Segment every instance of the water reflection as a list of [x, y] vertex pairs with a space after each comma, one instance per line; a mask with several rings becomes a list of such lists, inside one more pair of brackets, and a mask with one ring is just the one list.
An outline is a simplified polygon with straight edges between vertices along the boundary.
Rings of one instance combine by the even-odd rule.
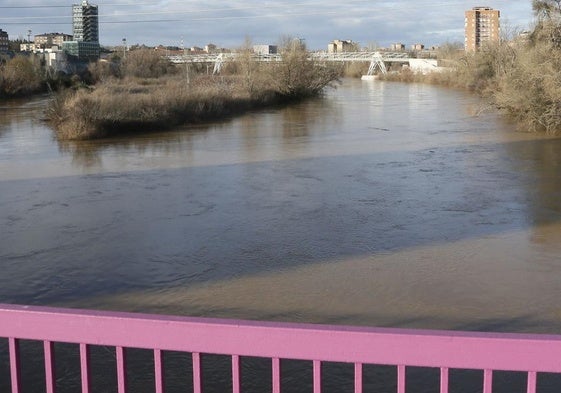
[[96, 145], [92, 143], [84, 142], [63, 141], [59, 141], [59, 151], [63, 154], [68, 155], [68, 154], [72, 155], [72, 165], [74, 166], [86, 168], [102, 168], [102, 160], [101, 153]]
[[520, 177], [524, 176], [529, 193], [528, 198], [537, 199], [536, 203], [530, 205], [532, 209], [531, 215], [537, 227], [558, 222], [561, 217], [561, 199], [559, 196], [559, 184], [561, 184], [561, 158], [559, 154], [561, 147], [561, 139], [552, 139], [531, 142], [510, 144], [506, 148], [515, 160], [512, 164]]
[[[246, 162], [274, 159], [290, 154], [291, 150], [313, 142], [309, 137], [322, 137], [323, 131], [328, 120], [324, 115], [329, 111], [335, 120], [339, 116], [337, 109], [324, 100], [318, 99], [304, 102], [297, 106], [289, 106], [270, 111], [253, 113], [221, 123], [207, 124], [181, 127], [173, 131], [159, 132], [90, 141], [58, 141], [60, 154], [72, 156], [72, 167], [89, 170], [103, 170], [106, 163], [117, 170], [123, 169], [113, 160], [134, 155], [145, 160], [157, 160], [164, 166], [208, 164], [208, 157], [218, 153], [217, 157], [228, 157], [232, 160]], [[330, 124], [335, 125], [340, 122], [336, 120]], [[200, 164], [199, 157], [203, 160]]]

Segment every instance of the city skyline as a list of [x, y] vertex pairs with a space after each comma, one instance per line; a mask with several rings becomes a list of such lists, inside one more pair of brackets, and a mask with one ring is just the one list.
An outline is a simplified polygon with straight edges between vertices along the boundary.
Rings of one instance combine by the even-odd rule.
[[[203, 45], [211, 42], [221, 47], [239, 47], [247, 37], [255, 44], [276, 44], [282, 36], [290, 36], [304, 39], [310, 49], [326, 49], [329, 42], [334, 39], [351, 39], [362, 47], [376, 44], [385, 47], [396, 41], [407, 44], [422, 43], [428, 46], [451, 42], [464, 43], [464, 11], [475, 6], [488, 6], [501, 10], [501, 29], [506, 30], [524, 30], [531, 26], [533, 19], [530, 1], [494, 0], [476, 3], [463, 0], [439, 1], [382, 1], [350, 0], [343, 4], [329, 0], [320, 2], [316, 0], [284, 1], [271, 1], [260, 4], [239, 0], [226, 4], [213, 0], [203, 3], [191, 1], [138, 1], [125, 0], [118, 2], [112, 1], [91, 1], [99, 7], [100, 43], [107, 46], [120, 45], [125, 37], [128, 44], [179, 46]], [[54, 0], [47, 6], [36, 0], [5, 0], [0, 7], [0, 28], [9, 33], [11, 39], [27, 37], [31, 29], [32, 35], [53, 32], [72, 32], [72, 5], [75, 1]]]

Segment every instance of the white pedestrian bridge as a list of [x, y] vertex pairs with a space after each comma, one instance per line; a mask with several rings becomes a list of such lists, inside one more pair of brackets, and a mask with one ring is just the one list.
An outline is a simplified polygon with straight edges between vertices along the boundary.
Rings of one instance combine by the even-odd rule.
[[[377, 68], [384, 74], [387, 72], [386, 63], [406, 63], [411, 66], [411, 64], [421, 62], [426, 68], [437, 67], [436, 60], [411, 58], [407, 52], [383, 52], [377, 51], [375, 52], [346, 52], [340, 53], [310, 52], [308, 57], [312, 60], [324, 62], [370, 62], [368, 75], [373, 75]], [[201, 63], [214, 64], [213, 74], [219, 73], [224, 62], [237, 59], [243, 54], [236, 52], [232, 53], [202, 54], [189, 54], [165, 56], [173, 63], [178, 64]], [[268, 62], [282, 61], [282, 54], [253, 54], [251, 58], [257, 61]]]

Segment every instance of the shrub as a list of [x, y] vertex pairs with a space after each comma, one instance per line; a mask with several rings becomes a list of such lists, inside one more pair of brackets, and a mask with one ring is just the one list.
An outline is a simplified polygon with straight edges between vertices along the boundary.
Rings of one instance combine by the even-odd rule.
[[561, 132], [561, 81], [559, 77], [558, 65], [561, 61], [561, 52], [555, 49], [553, 42], [541, 42], [524, 48], [518, 54], [517, 60], [508, 71], [498, 79], [497, 89], [494, 95], [496, 105], [517, 121], [520, 127], [532, 131], [544, 131], [551, 134], [555, 134]]
[[282, 61], [272, 64], [270, 68], [270, 74], [268, 79], [272, 82], [273, 90], [282, 97], [286, 99], [297, 99], [317, 95], [326, 87], [336, 80], [341, 73], [341, 69], [335, 67], [331, 64], [323, 63], [321, 64], [309, 58], [308, 53], [304, 45], [297, 40], [288, 40], [281, 48]]
[[125, 59], [122, 60], [121, 69], [122, 76], [130, 76], [140, 78], [157, 78], [172, 73], [174, 69], [173, 65], [167, 60], [163, 58], [158, 52], [147, 49], [141, 49], [128, 52]]
[[344, 71], [344, 75], [347, 77], [359, 78], [363, 75], [367, 74], [369, 67], [369, 62], [350, 62], [345, 65]]
[[120, 68], [118, 64], [114, 62], [110, 61], [97, 61], [89, 64], [88, 69], [90, 73], [94, 84], [106, 81], [112, 78], [120, 77]]
[[5, 65], [0, 70], [0, 95], [15, 96], [29, 94], [38, 91], [42, 86], [42, 81], [39, 73], [35, 65], [30, 58], [23, 56], [17, 56], [12, 59], [7, 61]]

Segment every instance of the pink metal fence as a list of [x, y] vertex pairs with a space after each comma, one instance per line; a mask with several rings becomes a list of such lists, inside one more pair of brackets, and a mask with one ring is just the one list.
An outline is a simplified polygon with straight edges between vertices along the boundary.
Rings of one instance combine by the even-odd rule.
[[139, 348], [153, 350], [155, 370], [155, 392], [160, 393], [164, 391], [162, 351], [182, 351], [192, 354], [194, 393], [202, 392], [201, 354], [231, 355], [232, 393], [240, 393], [240, 356], [272, 358], [272, 393], [281, 393], [281, 359], [309, 360], [313, 365], [313, 392], [321, 393], [322, 362], [342, 362], [354, 364], [354, 389], [356, 393], [363, 393], [363, 364], [392, 365], [397, 367], [397, 393], [406, 393], [405, 376], [406, 366], [440, 368], [440, 393], [447, 393], [449, 388], [448, 379], [450, 369], [472, 369], [483, 370], [483, 393], [491, 393], [493, 371], [519, 371], [527, 373], [527, 393], [536, 393], [537, 372], [561, 373], [561, 335], [506, 334], [353, 327], [194, 318], [9, 305], [0, 305], [0, 337], [8, 338], [12, 393], [21, 393], [19, 340], [38, 340], [43, 341], [46, 393], [55, 393], [53, 342], [79, 343], [80, 353], [82, 393], [90, 393], [89, 348], [94, 345], [115, 347], [116, 356], [118, 393], [127, 392], [125, 369], [125, 348]]

